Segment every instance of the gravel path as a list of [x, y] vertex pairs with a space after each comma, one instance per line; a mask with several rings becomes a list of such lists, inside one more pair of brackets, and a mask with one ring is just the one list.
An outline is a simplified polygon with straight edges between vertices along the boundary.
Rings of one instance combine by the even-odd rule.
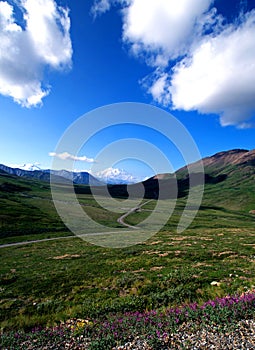
[[43, 242], [59, 240], [66, 239], [72, 239], [77, 237], [75, 236], [62, 236], [60, 237], [55, 237], [42, 239], [36, 240], [24, 241], [12, 243], [0, 244], [0, 248], [5, 248], [19, 246], [30, 244]]
[[135, 229], [136, 229], [139, 227], [133, 226], [124, 222], [124, 219], [131, 214], [140, 210], [144, 206], [148, 203], [152, 201], [153, 200], [149, 200], [147, 201], [142, 204], [130, 209], [130, 210], [121, 216], [117, 219], [117, 222], [124, 226]]

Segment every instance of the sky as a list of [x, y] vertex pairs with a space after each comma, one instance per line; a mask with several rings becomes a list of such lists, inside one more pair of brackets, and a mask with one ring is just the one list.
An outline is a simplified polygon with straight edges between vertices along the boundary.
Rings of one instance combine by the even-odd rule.
[[[74, 160], [77, 170], [91, 170], [101, 149], [114, 142], [128, 137], [140, 139], [157, 146], [170, 160], [174, 170], [184, 165], [183, 159], [168, 141], [151, 130], [134, 125], [107, 128], [94, 136], [74, 155], [67, 148], [61, 153], [56, 153], [56, 146], [67, 128], [81, 116], [105, 105], [127, 102], [143, 103], [157, 107], [172, 114], [187, 130], [194, 140], [202, 157], [208, 156], [220, 151], [237, 148], [254, 149], [255, 105], [255, 0], [110, 0], [9, 0], [0, 2], [0, 146], [1, 154], [0, 163], [20, 167], [25, 164], [33, 164], [42, 168], [50, 168], [54, 158]], [[96, 167], [100, 177], [115, 176], [134, 181], [153, 175], [154, 168], [140, 159], [126, 159], [113, 164], [105, 162], [103, 167]], [[161, 172], [170, 170], [162, 167]]]

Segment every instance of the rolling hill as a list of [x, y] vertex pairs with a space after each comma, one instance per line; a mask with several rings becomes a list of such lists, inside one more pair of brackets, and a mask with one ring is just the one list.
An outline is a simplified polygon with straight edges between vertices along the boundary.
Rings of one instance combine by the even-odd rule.
[[[205, 189], [203, 202], [209, 205], [213, 205], [226, 206], [232, 209], [243, 210], [247, 211], [255, 209], [255, 150], [249, 151], [247, 150], [236, 149], [228, 151], [220, 152], [212, 156], [203, 159]], [[175, 175], [178, 183], [178, 197], [181, 198], [187, 196], [189, 189], [189, 174], [186, 166], [177, 171], [176, 174], [163, 174], [157, 175], [143, 182], [145, 190], [145, 198], [152, 199], [158, 198], [159, 187], [162, 192], [166, 194], [175, 197]], [[127, 186], [120, 186], [109, 186], [109, 190], [112, 195], [118, 197], [127, 197]], [[135, 193], [136, 187], [138, 192], [138, 185], [132, 185], [128, 187]], [[196, 168], [197, 162], [190, 165], [190, 172]], [[196, 175], [201, 177], [201, 174]]]
[[[122, 249], [106, 249], [74, 237], [70, 237], [71, 233], [65, 226], [58, 215], [52, 201], [50, 183], [31, 177], [24, 177], [10, 174], [0, 169], [0, 242], [2, 246], [1, 283], [2, 300], [0, 310], [1, 329], [28, 329], [69, 319], [83, 319], [87, 320], [114, 314], [164, 308], [196, 301], [200, 302], [247, 291], [254, 287], [254, 216], [248, 212], [255, 208], [255, 178], [254, 151], [238, 150], [230, 150], [204, 159], [205, 171], [205, 191], [202, 205], [190, 227], [180, 234], [175, 231], [184, 209], [188, 192], [189, 178], [186, 167], [176, 173], [179, 197], [172, 216], [157, 234], [145, 242]], [[91, 194], [91, 188], [87, 185], [74, 185], [77, 197], [85, 211], [98, 222], [106, 226], [123, 229], [117, 221], [121, 214], [106, 210], [98, 204]], [[107, 186], [115, 197], [127, 197], [130, 190], [137, 194], [143, 185], [147, 197], [156, 198], [159, 187], [166, 191], [174, 185], [174, 176], [170, 174], [160, 174], [140, 184], [127, 186]], [[154, 210], [156, 201], [147, 201], [146, 206], [125, 218], [127, 224], [136, 225]], [[92, 189], [99, 194], [103, 193], [103, 186], [96, 186]], [[119, 200], [120, 208], [126, 212], [124, 201]], [[106, 204], [108, 198], [103, 198]], [[211, 284], [216, 281], [217, 286]]]
[[[236, 149], [231, 151], [220, 152], [210, 157], [203, 159], [205, 175], [206, 190], [204, 196], [204, 200], [210, 204], [225, 206], [231, 209], [243, 210], [247, 211], [255, 209], [255, 150], [247, 151], [249, 150]], [[186, 170], [184, 167], [177, 172], [177, 176], [183, 177]]]
[[[0, 231], [8, 232], [13, 234], [21, 232], [46, 232], [50, 226], [52, 231], [66, 230], [58, 216], [51, 199], [50, 185], [48, 184], [50, 174], [39, 171], [27, 171], [14, 169], [0, 165]], [[255, 210], [255, 150], [250, 151], [237, 149], [218, 153], [210, 157], [203, 159], [204, 167], [205, 190], [202, 205], [205, 206], [226, 208], [232, 210], [242, 211], [246, 213]], [[128, 185], [108, 185], [108, 190], [113, 197], [120, 198], [127, 198], [130, 191], [135, 195], [141, 193], [141, 188], [144, 188], [144, 198], [149, 199], [157, 199], [159, 188], [167, 196], [176, 197], [175, 175], [171, 174], [161, 174], [147, 180], [140, 184]], [[189, 176], [186, 167], [177, 170], [176, 175], [178, 186], [178, 197], [184, 200], [188, 193], [189, 189]], [[88, 196], [85, 198], [90, 198], [91, 192], [90, 187], [86, 185], [75, 184], [75, 191], [78, 196]], [[95, 186], [99, 183], [95, 178], [93, 189], [93, 193], [97, 195], [104, 195], [105, 189], [101, 186]], [[189, 167], [195, 168], [196, 162]], [[34, 220], [31, 228], [31, 216]], [[87, 176], [85, 183], [89, 180]], [[83, 182], [81, 178], [79, 182]]]

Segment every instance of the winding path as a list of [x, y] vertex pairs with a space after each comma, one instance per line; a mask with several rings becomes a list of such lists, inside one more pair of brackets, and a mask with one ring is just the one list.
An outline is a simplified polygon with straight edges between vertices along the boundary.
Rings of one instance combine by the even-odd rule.
[[130, 224], [124, 222], [124, 219], [131, 214], [140, 210], [141, 210], [142, 207], [148, 203], [152, 201], [152, 199], [147, 201], [142, 204], [130, 209], [130, 210], [121, 216], [117, 219], [117, 222], [124, 226], [125, 226], [129, 228], [138, 229], [138, 227], [130, 225]]
[[[66, 239], [71, 239], [79, 237], [77, 236], [63, 236], [59, 237], [55, 237], [36, 240], [18, 242], [2, 244], [0, 244], [0, 248], [5, 248], [10, 247], [21, 246], [29, 244], [44, 242], [51, 241]], [[124, 222], [124, 219], [131, 214], [140, 210], [143, 206], [152, 201], [153, 200], [149, 200], [145, 202], [133, 208], [132, 208], [127, 212], [120, 216], [117, 220], [118, 223], [126, 227], [134, 229], [139, 229], [139, 227], [133, 226], [129, 224]], [[95, 235], [106, 234], [105, 232], [102, 232], [98, 233], [92, 233], [89, 235]]]
[[56, 237], [41, 239], [38, 240], [24, 241], [12, 243], [0, 244], [0, 248], [12, 247], [16, 246], [20, 246], [34, 243], [41, 242], [51, 241], [65, 239], [76, 238], [76, 236], [62, 236], [60, 237]]

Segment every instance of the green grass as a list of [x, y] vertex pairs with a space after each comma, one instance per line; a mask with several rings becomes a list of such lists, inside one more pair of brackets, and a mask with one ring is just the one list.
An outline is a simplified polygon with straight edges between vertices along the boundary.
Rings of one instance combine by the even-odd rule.
[[[176, 228], [185, 205], [185, 199], [179, 199], [172, 217], [159, 233], [142, 244], [120, 249], [104, 248], [92, 245], [76, 237], [67, 239], [1, 248], [0, 315], [1, 329], [28, 329], [37, 325], [52, 325], [64, 320], [74, 317], [86, 318], [101, 317], [114, 313], [129, 311], [161, 309], [195, 301], [201, 302], [254, 288], [255, 284], [255, 238], [254, 216], [248, 214], [248, 209], [255, 206], [254, 192], [250, 191], [248, 204], [242, 205], [237, 196], [238, 206], [224, 205], [215, 195], [214, 187], [208, 185], [202, 205], [195, 220], [187, 230], [180, 234], [176, 234]], [[71, 235], [58, 217], [52, 202], [49, 185], [22, 179], [18, 183], [22, 188], [9, 187], [10, 192], [0, 191], [0, 244], [29, 240], [49, 238]], [[111, 227], [120, 227], [116, 220], [120, 213], [112, 213], [103, 208], [103, 204], [107, 204], [107, 199], [101, 199], [101, 206], [88, 192], [77, 196], [85, 211], [97, 221]], [[142, 211], [130, 215], [124, 220], [133, 225], [145, 219], [155, 207], [155, 200], [143, 206]], [[0, 176], [0, 185], [7, 182], [17, 186], [16, 178]], [[214, 281], [218, 281], [218, 287], [210, 284]], [[120, 208], [125, 206], [124, 202], [120, 201]], [[225, 194], [232, 189], [227, 187]], [[223, 198], [222, 191], [218, 198]]]
[[[29, 235], [33, 235], [52, 232], [66, 231], [66, 228], [58, 216], [51, 199], [51, 194], [49, 184], [33, 180], [24, 179], [20, 179], [10, 176], [0, 176], [0, 232], [0, 238]], [[1, 187], [4, 186], [5, 191]]]
[[[205, 301], [212, 298], [246, 290], [255, 286], [255, 275], [254, 228], [222, 227], [220, 228], [193, 228], [180, 235], [166, 231], [161, 232], [146, 243], [123, 249], [109, 249], [93, 246], [77, 238], [39, 243], [24, 246], [1, 249], [1, 324], [3, 329], [27, 328], [41, 324], [51, 324], [72, 317], [81, 317], [104, 316], [109, 313], [169, 307], [185, 302], [198, 301]], [[212, 281], [220, 282], [220, 286], [211, 286]]]
[[0, 245], [7, 244], [12, 244], [22, 242], [26, 242], [42, 240], [49, 239], [56, 239], [64, 237], [71, 237], [74, 235], [68, 230], [63, 231], [55, 232], [57, 231], [50, 232], [31, 234], [24, 235], [20, 236], [9, 236], [2, 238], [0, 238]]
[[[49, 184], [29, 179], [21, 179], [10, 176], [0, 176], [0, 242], [1, 244], [27, 240], [50, 238], [69, 235], [72, 235], [60, 218], [55, 208], [53, 201]], [[83, 209], [92, 219], [101, 224], [111, 227], [119, 227], [117, 220], [119, 214], [110, 212], [103, 207], [89, 194], [78, 194], [77, 197]], [[70, 200], [70, 207], [72, 203], [72, 197], [68, 194], [69, 187], [64, 188], [64, 201]], [[1, 188], [4, 184], [4, 190]], [[62, 190], [60, 185], [60, 191]]]
[[58, 349], [62, 349], [65, 344], [71, 344], [74, 349], [112, 349], [131, 341], [139, 339], [140, 343], [145, 341], [150, 347], [150, 349], [172, 349], [174, 344], [174, 348], [192, 349], [191, 339], [186, 335], [193, 333], [193, 346], [199, 339], [202, 333], [210, 336], [211, 340], [216, 336], [216, 340], [221, 337], [241, 336], [247, 346], [252, 340], [252, 331], [244, 340], [243, 331], [243, 325], [247, 326], [247, 322], [251, 323], [254, 317], [255, 305], [255, 293], [250, 291], [241, 295], [229, 296], [208, 301], [200, 306], [196, 303], [183, 305], [174, 308], [166, 309], [164, 312], [156, 310], [141, 312], [138, 311], [111, 315], [107, 315], [102, 319], [97, 319], [93, 318], [89, 320], [79, 319], [72, 319], [53, 327], [42, 328], [38, 326], [27, 332], [21, 331], [15, 331], [5, 332], [0, 339], [0, 345], [4, 349], [10, 349], [25, 350], [29, 348]]
[[229, 167], [225, 167], [218, 172], [214, 169], [211, 169], [212, 174], [222, 175], [227, 174], [226, 180], [223, 181], [216, 184], [207, 184], [204, 199], [208, 204], [213, 205], [217, 202], [217, 205], [221, 205], [222, 207], [234, 210], [241, 210], [247, 212], [255, 208], [255, 192], [254, 183], [255, 179], [254, 166], [246, 166], [238, 167], [231, 165], [227, 166]]

